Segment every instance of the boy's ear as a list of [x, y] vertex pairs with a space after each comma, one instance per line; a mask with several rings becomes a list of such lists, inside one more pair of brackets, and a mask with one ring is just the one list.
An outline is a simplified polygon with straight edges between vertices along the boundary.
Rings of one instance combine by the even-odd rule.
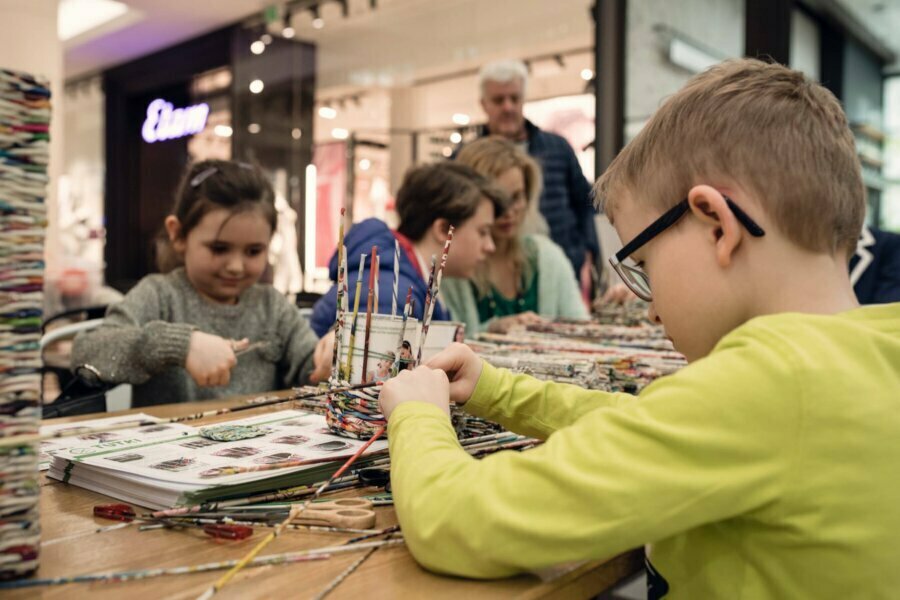
[[178, 252], [184, 252], [185, 248], [185, 241], [181, 235], [181, 225], [179, 220], [175, 215], [170, 215], [165, 218], [164, 224], [168, 237], [173, 248]]
[[429, 231], [439, 243], [443, 244], [447, 240], [449, 229], [450, 224], [448, 220], [444, 218], [437, 218], [432, 224]]
[[693, 214], [708, 228], [710, 240], [715, 246], [717, 263], [722, 267], [729, 267], [735, 251], [742, 241], [744, 232], [727, 203], [722, 193], [709, 185], [697, 185], [692, 188], [688, 195], [689, 207]]

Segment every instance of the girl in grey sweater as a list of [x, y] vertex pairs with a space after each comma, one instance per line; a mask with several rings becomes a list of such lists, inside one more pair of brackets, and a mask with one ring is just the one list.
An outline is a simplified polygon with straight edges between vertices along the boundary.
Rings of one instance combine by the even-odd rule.
[[276, 222], [272, 187], [257, 167], [228, 161], [203, 161], [190, 168], [181, 185], [173, 212], [165, 219], [165, 229], [170, 246], [159, 254], [160, 270], [167, 273], [146, 276], [120, 303], [110, 307], [101, 326], [76, 336], [72, 354], [72, 366], [93, 365], [105, 383], [133, 383], [133, 406], [193, 401], [268, 391], [328, 378], [331, 338], [318, 339], [293, 305], [272, 287], [258, 283], [267, 263], [267, 250]]

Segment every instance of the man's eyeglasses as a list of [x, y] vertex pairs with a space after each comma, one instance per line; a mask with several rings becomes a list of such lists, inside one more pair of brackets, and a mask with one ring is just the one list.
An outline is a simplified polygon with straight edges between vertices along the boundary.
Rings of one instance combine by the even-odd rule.
[[[689, 199], [685, 199], [674, 206], [652, 223], [627, 244], [609, 260], [613, 268], [630, 290], [640, 298], [646, 301], [652, 301], [652, 295], [649, 279], [646, 273], [637, 266], [625, 262], [628, 257], [661, 233], [676, 223], [689, 209]], [[729, 198], [725, 196], [725, 201], [737, 219], [748, 231], [753, 237], [761, 237], [766, 234], [761, 227], [757, 224]]]

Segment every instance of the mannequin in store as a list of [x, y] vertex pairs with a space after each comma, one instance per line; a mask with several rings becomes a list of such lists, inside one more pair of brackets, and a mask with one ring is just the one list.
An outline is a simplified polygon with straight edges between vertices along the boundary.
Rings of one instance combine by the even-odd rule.
[[472, 167], [481, 174], [494, 180], [510, 196], [510, 205], [506, 212], [495, 220], [492, 235], [497, 250], [478, 269], [472, 279], [446, 279], [442, 293], [454, 318], [466, 322], [466, 331], [470, 333], [486, 330], [502, 334], [517, 326], [548, 319], [562, 318], [587, 319], [589, 314], [580, 292], [572, 266], [561, 248], [545, 235], [523, 233], [528, 214], [534, 212], [541, 190], [541, 173], [537, 163], [513, 143], [500, 136], [488, 136], [466, 145], [458, 154], [456, 162]]
[[[382, 221], [372, 218], [356, 224], [344, 236], [348, 262], [347, 283], [349, 306], [354, 306], [360, 256], [370, 254], [373, 245], [378, 247], [380, 298], [377, 312], [390, 314], [392, 307], [392, 294], [384, 291], [393, 289], [395, 241], [399, 243], [400, 257], [398, 293], [401, 306], [410, 287], [414, 303], [413, 316], [421, 320], [432, 256], [440, 258], [450, 225], [454, 227], [453, 241], [444, 272], [444, 277], [473, 277], [478, 267], [494, 249], [491, 231], [495, 218], [505, 210], [508, 201], [506, 193], [470, 167], [454, 163], [441, 163], [415, 167], [406, 173], [395, 202], [400, 224], [395, 232]], [[334, 324], [336, 313], [336, 285], [315, 304], [311, 321], [312, 328], [319, 335], [325, 335]], [[433, 320], [449, 320], [452, 316], [439, 298], [433, 314]], [[335, 253], [329, 264], [330, 278], [337, 280], [337, 257]], [[364, 284], [359, 301], [361, 306], [367, 306], [367, 288]], [[367, 258], [362, 272], [363, 282], [367, 282], [370, 263]]]
[[271, 242], [269, 252], [269, 262], [274, 272], [273, 277], [273, 286], [279, 291], [287, 296], [289, 300], [293, 300], [302, 289], [302, 272], [297, 251], [298, 244], [296, 228], [297, 214], [282, 194], [276, 192], [275, 201], [275, 206], [277, 213], [277, 221], [276, 230]]
[[330, 372], [331, 338], [317, 339], [292, 303], [271, 286], [258, 284], [267, 264], [267, 252], [276, 224], [273, 188], [259, 168], [243, 163], [210, 159], [191, 166], [182, 181], [173, 211], [164, 221], [168, 244], [159, 260], [160, 274], [147, 275], [122, 301], [110, 307], [100, 328], [78, 334], [73, 345], [72, 366], [92, 365], [104, 383], [132, 383], [134, 406], [202, 400], [269, 391], [326, 379]]

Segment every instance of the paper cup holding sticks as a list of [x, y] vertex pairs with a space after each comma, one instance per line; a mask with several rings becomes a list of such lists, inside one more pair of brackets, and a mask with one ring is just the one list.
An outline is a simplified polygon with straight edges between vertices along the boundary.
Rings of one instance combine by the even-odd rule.
[[[345, 312], [340, 347], [340, 385], [385, 381], [411, 365], [418, 350], [418, 342], [421, 325], [416, 318], [407, 318], [404, 326], [402, 317], [383, 314], [372, 314], [371, 319], [368, 350], [363, 344], [366, 315], [357, 314], [356, 333], [352, 333], [352, 314]], [[326, 420], [329, 427], [336, 434], [358, 439], [367, 439], [386, 422], [380, 411], [378, 400], [379, 387], [328, 394]]]

